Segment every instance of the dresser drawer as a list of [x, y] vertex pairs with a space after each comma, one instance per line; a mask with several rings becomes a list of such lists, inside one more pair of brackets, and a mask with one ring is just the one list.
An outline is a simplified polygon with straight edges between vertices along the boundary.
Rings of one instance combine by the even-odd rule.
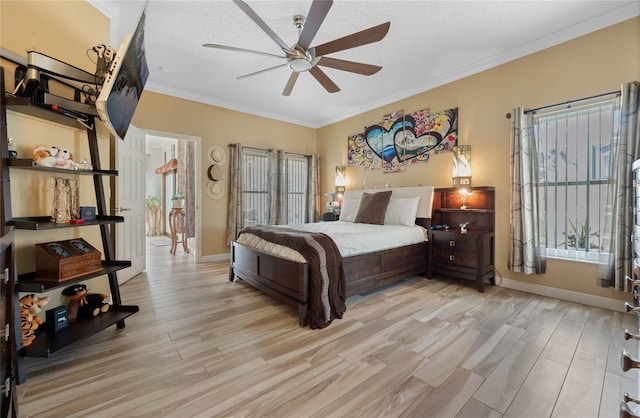
[[474, 234], [461, 234], [453, 232], [439, 232], [433, 235], [433, 262], [476, 268], [481, 266], [481, 258], [479, 254], [482, 250], [480, 240], [481, 236]]

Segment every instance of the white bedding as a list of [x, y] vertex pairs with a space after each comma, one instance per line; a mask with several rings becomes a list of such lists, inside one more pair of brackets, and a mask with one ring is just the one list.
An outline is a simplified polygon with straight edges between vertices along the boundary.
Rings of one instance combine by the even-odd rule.
[[[426, 229], [417, 225], [412, 226], [394, 225], [376, 225], [338, 221], [292, 225], [280, 225], [280, 227], [297, 229], [312, 232], [321, 232], [330, 236], [334, 241], [343, 257], [419, 243], [426, 241], [428, 235]], [[296, 251], [284, 246], [265, 241], [252, 234], [242, 233], [236, 242], [254, 248], [266, 253], [298, 262], [305, 262], [304, 258]]]

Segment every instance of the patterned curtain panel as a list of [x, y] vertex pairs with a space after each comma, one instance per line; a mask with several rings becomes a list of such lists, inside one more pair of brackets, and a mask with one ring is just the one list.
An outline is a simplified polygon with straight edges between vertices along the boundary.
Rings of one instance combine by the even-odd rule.
[[629, 238], [633, 232], [633, 221], [634, 195], [631, 171], [632, 163], [640, 157], [640, 121], [639, 112], [640, 90], [640, 82], [635, 81], [622, 86], [619, 132], [613, 139], [610, 156], [610, 163], [609, 182], [607, 196], [607, 210], [604, 235], [610, 238], [609, 254], [601, 265], [601, 286], [606, 287], [612, 287], [621, 291], [625, 290], [625, 276], [633, 277], [633, 244]]
[[227, 241], [228, 245], [237, 238], [240, 231], [243, 227], [243, 209], [242, 205], [243, 195], [243, 147], [241, 143], [230, 144], [230, 153], [229, 160], [230, 166], [229, 205], [228, 232]]
[[310, 158], [309, 170], [308, 183], [309, 181], [308, 190], [309, 189], [307, 206], [308, 210], [307, 217], [307, 222], [313, 223], [318, 221], [320, 217], [320, 206], [321, 202], [319, 194], [319, 188], [320, 190], [319, 181], [320, 176], [319, 173], [319, 159], [318, 155], [314, 154]]
[[178, 191], [182, 192], [186, 197], [184, 206], [185, 218], [185, 233], [188, 238], [195, 238], [195, 174], [194, 170], [195, 166], [195, 142], [186, 140], [178, 140], [177, 153], [178, 165], [177, 169], [178, 177]]
[[540, 190], [537, 186], [544, 171], [540, 169], [536, 147], [536, 141], [534, 136], [533, 115], [525, 113], [523, 108], [517, 108], [513, 110], [511, 140], [510, 175], [510, 246], [508, 268], [512, 271], [527, 274], [543, 274], [546, 270], [546, 259], [545, 255], [546, 243], [543, 235], [539, 232], [545, 230], [545, 224], [544, 213], [540, 212], [544, 206], [540, 205], [541, 200]]
[[284, 197], [282, 185], [284, 172], [284, 152], [280, 150], [268, 149], [269, 169], [269, 182], [268, 184], [270, 200], [269, 219], [269, 225], [284, 224], [283, 217]]

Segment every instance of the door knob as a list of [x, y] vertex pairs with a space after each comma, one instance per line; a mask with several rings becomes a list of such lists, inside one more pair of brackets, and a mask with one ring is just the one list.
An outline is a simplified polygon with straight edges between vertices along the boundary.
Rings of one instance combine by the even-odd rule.
[[117, 207], [119, 208], [115, 208], [115, 212], [117, 213], [120, 212], [131, 211], [131, 209], [129, 208]]

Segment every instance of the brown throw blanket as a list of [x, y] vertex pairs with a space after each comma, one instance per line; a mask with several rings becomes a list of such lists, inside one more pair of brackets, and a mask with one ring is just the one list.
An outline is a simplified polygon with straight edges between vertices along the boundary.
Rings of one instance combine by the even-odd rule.
[[250, 233], [264, 240], [291, 248], [297, 251], [304, 257], [308, 264], [309, 296], [308, 319], [309, 326], [313, 329], [323, 328], [331, 324], [333, 319], [341, 319], [346, 309], [345, 300], [346, 288], [345, 277], [342, 262], [342, 257], [334, 241], [327, 234], [299, 231], [294, 229], [268, 226], [245, 227], [240, 233]]

